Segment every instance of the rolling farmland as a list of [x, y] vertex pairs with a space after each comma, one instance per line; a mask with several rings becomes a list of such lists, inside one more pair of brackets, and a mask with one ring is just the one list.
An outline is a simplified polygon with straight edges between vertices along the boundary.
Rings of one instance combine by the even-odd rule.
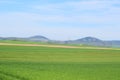
[[53, 47], [37, 46], [27, 46], [7, 45], [0, 45], [0, 80], [120, 80], [120, 50], [108, 49], [98, 49], [78, 48], [62, 48], [56, 47], [58, 48]]

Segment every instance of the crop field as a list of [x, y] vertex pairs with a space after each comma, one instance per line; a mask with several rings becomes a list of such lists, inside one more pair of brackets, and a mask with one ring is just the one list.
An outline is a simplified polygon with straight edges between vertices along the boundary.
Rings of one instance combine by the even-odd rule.
[[0, 45], [0, 80], [120, 80], [120, 50], [108, 49], [99, 49], [73, 48], [58, 48], [34, 46], [30, 46], [4, 45]]

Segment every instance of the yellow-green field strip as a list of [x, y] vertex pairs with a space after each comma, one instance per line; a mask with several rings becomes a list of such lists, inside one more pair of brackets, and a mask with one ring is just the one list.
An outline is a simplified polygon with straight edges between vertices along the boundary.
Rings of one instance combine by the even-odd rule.
[[47, 47], [60, 48], [75, 48], [88, 49], [101, 49], [114, 50], [120, 50], [120, 48], [112, 48], [98, 47], [83, 47], [73, 46], [59, 45], [51, 45], [53, 44], [49, 45], [43, 44], [45, 45], [41, 44], [21, 44], [7, 43], [0, 43], [0, 45], [6, 45], [10, 46], [8, 45], [13, 46], [34, 46], [38, 47], [36, 46], [41, 47]]

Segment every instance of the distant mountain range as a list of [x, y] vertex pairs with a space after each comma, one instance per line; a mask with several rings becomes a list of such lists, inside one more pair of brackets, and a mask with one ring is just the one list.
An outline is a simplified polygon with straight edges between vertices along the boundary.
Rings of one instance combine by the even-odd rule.
[[54, 43], [61, 44], [76, 44], [85, 45], [94, 46], [98, 46], [113, 47], [120, 47], [120, 40], [106, 41], [93, 37], [87, 37], [75, 40], [61, 41], [52, 40], [48, 38], [43, 36], [37, 35], [38, 36], [34, 36], [26, 38], [12, 37], [0, 37], [0, 40], [18, 40], [27, 41], [42, 42]]
[[14, 37], [0, 37], [0, 40], [16, 40], [29, 41], [42, 42], [47, 42], [52, 41], [46, 37], [37, 35], [35, 36], [28, 37], [26, 38]]

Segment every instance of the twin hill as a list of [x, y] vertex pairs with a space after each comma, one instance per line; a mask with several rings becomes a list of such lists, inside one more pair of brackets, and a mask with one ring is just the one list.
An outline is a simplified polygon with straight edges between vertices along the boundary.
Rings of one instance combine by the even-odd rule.
[[41, 42], [51, 43], [55, 44], [53, 43], [58, 44], [73, 44], [82, 45], [95, 46], [110, 47], [120, 47], [120, 40], [111, 40], [107, 41], [103, 40], [93, 37], [85, 37], [80, 39], [72, 40], [63, 41], [55, 40], [50, 39], [44, 36], [38, 35], [34, 36], [28, 37], [25, 38], [15, 37], [0, 37], [0, 41], [3, 40], [15, 40], [26, 41]]

